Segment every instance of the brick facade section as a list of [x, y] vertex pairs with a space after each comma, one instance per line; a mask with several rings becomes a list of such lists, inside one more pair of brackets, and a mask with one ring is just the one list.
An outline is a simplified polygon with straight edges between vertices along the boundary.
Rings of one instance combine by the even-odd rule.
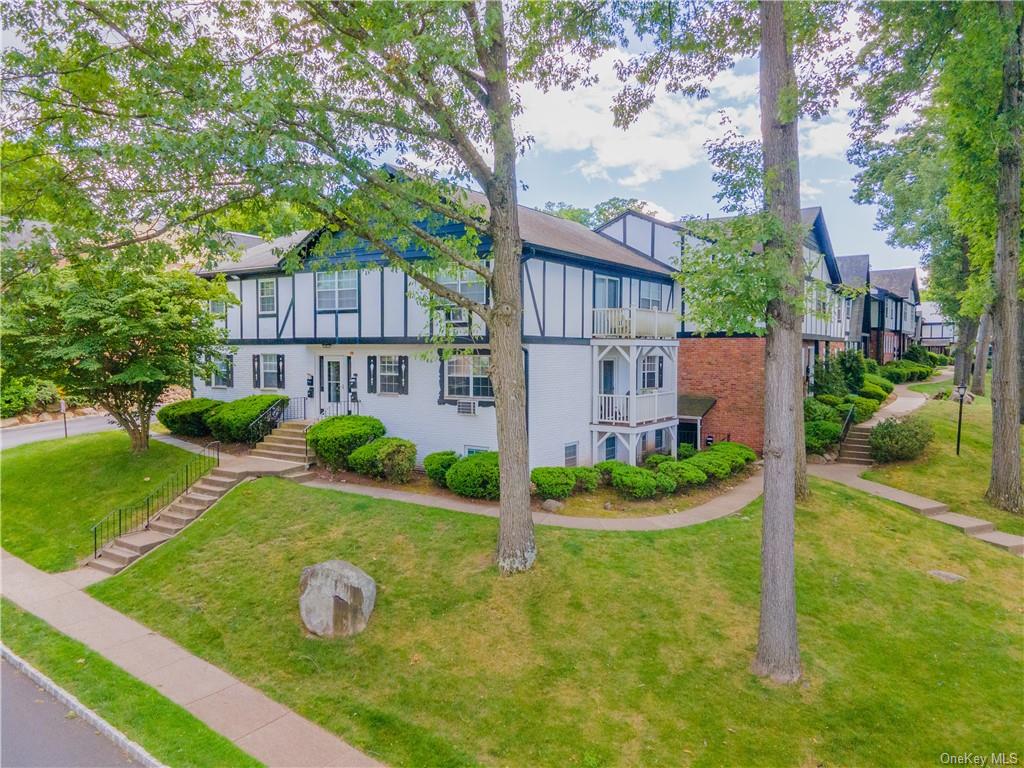
[[[901, 334], [888, 330], [874, 329], [870, 331], [868, 343], [867, 357], [876, 360], [879, 364], [884, 364], [897, 358], [897, 352], [899, 348]], [[885, 338], [890, 339], [890, 351], [886, 351]]]
[[763, 411], [765, 379], [764, 360], [765, 342], [763, 338], [724, 337], [720, 338], [685, 338], [679, 340], [678, 389], [680, 394], [715, 397], [717, 401], [703, 419], [701, 434], [702, 440], [711, 434], [716, 442], [730, 439], [748, 445], [760, 454], [763, 448], [764, 436], [764, 415]]

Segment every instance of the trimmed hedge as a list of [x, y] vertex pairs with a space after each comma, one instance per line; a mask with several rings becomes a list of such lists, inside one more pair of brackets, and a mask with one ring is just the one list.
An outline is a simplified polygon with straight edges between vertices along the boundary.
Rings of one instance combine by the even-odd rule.
[[[826, 404], [820, 400], [821, 395], [816, 398], [805, 398], [804, 403], [804, 418], [805, 422], [826, 420], [841, 421], [842, 417], [836, 407]], [[827, 395], [823, 397], [836, 397]]]
[[205, 419], [213, 410], [223, 405], [225, 402], [206, 398], [193, 398], [170, 404], [160, 409], [156, 415], [159, 422], [173, 434], [198, 437], [210, 434], [210, 428]]
[[869, 398], [881, 403], [888, 397], [887, 393], [881, 388], [875, 385], [867, 383], [858, 391], [860, 396]]
[[[825, 394], [823, 395], [816, 395], [814, 399], [824, 404], [834, 408], [838, 408], [842, 406], [844, 402], [843, 397]], [[807, 417], [807, 409], [805, 406], [805, 421]]]
[[875, 375], [879, 374], [880, 367], [876, 360], [868, 358], [865, 358], [865, 369], [867, 374]]
[[667, 475], [672, 478], [676, 485], [676, 490], [681, 491], [687, 487], [694, 487], [702, 485], [707, 482], [708, 477], [701, 469], [685, 460], [664, 462], [658, 466], [658, 473]]
[[865, 384], [871, 384], [878, 387], [884, 391], [887, 395], [892, 393], [894, 389], [894, 384], [890, 381], [882, 376], [874, 374], [866, 374], [865, 379]]
[[446, 474], [446, 483], [448, 488], [457, 494], [468, 497], [495, 500], [499, 498], [500, 492], [498, 452], [480, 452], [461, 458], [450, 467]]
[[602, 483], [607, 484], [611, 484], [611, 473], [618, 467], [630, 466], [623, 462], [618, 460], [605, 460], [594, 465], [594, 469], [598, 471]]
[[810, 421], [805, 423], [805, 446], [807, 454], [823, 454], [827, 449], [838, 441], [842, 431], [842, 426], [832, 421], [820, 420], [818, 421]]
[[728, 441], [723, 441], [712, 445], [707, 450], [717, 455], [721, 455], [728, 459], [734, 471], [741, 469], [747, 464], [757, 460], [756, 451], [741, 443]]
[[696, 454], [697, 452], [696, 448], [692, 445], [688, 443], [680, 443], [677, 448], [677, 460], [683, 460]]
[[730, 462], [723, 456], [717, 455], [713, 452], [705, 450], [685, 460], [685, 462], [696, 467], [705, 473], [708, 477], [720, 480], [727, 478], [732, 472], [732, 468]]
[[592, 492], [596, 490], [600, 481], [600, 473], [594, 467], [574, 467], [570, 469], [575, 479], [576, 483], [575, 492]]
[[347, 469], [348, 460], [352, 452], [376, 439], [384, 436], [386, 430], [382, 422], [374, 417], [357, 415], [346, 415], [327, 418], [314, 425], [307, 433], [308, 443], [321, 461], [332, 469]]
[[846, 398], [846, 402], [854, 406], [854, 423], [860, 423], [871, 418], [878, 408], [879, 404], [874, 399], [851, 395]]
[[870, 435], [870, 449], [873, 460], [885, 462], [913, 459], [920, 455], [933, 437], [932, 427], [920, 417], [910, 416], [903, 419], [887, 418], [873, 428]]
[[531, 471], [530, 479], [536, 487], [538, 495], [545, 499], [554, 499], [559, 500], [567, 498], [575, 491], [577, 482], [576, 477], [570, 469], [565, 467], [537, 467]]
[[660, 453], [654, 453], [647, 456], [644, 461], [644, 467], [653, 471], [657, 470], [659, 464], [669, 461], [673, 461], [672, 455]]
[[249, 439], [248, 428], [267, 408], [278, 402], [286, 406], [290, 398], [282, 395], [266, 394], [249, 396], [237, 400], [225, 403], [207, 413], [205, 422], [214, 438], [226, 442], [244, 442]]
[[398, 483], [406, 483], [410, 479], [415, 465], [416, 445], [410, 441], [395, 437], [381, 437], [353, 450], [347, 458], [349, 468], [358, 473]]
[[863, 387], [866, 370], [865, 361], [860, 350], [845, 349], [835, 355], [833, 360], [842, 372], [847, 390], [856, 391]]
[[668, 494], [674, 492], [676, 488], [675, 480], [668, 474], [656, 473], [644, 468], [624, 465], [615, 467], [611, 471], [611, 484], [624, 495], [637, 499], [649, 499], [661, 494]]
[[426, 474], [430, 480], [440, 487], [447, 487], [446, 482], [446, 474], [448, 470], [460, 457], [455, 451], [448, 450], [429, 454], [424, 458], [424, 469]]

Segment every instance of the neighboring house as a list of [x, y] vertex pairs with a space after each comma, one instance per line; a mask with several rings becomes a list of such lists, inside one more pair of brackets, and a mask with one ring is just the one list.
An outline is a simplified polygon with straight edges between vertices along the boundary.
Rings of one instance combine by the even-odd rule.
[[933, 352], [950, 355], [953, 346], [957, 340], [957, 323], [945, 317], [937, 303], [933, 302], [922, 302], [921, 311], [920, 344]]
[[[229, 400], [257, 393], [288, 394], [291, 417], [312, 420], [336, 414], [357, 413], [381, 418], [390, 434], [415, 441], [420, 462], [427, 453], [451, 449], [463, 454], [497, 449], [493, 386], [488, 376], [488, 330], [458, 307], [432, 315], [423, 304], [419, 284], [386, 263], [380, 252], [368, 247], [336, 251], [328, 257], [334, 268], [319, 271], [306, 254], [328, 232], [300, 233], [249, 249], [238, 262], [224, 262], [206, 275], [223, 274], [240, 305], [214, 308], [223, 314], [233, 351], [213, 380], [195, 382], [195, 395]], [[653, 450], [674, 452], [677, 442], [678, 291], [669, 266], [577, 224], [520, 205], [519, 216], [522, 240], [523, 344], [526, 355], [527, 413], [530, 465], [585, 465], [612, 458], [634, 463]], [[444, 276], [444, 283], [475, 300], [488, 301], [486, 287], [470, 272]], [[444, 359], [432, 342], [440, 323], [451, 323], [461, 355]], [[281, 260], [298, 248], [302, 267], [286, 274]], [[483, 196], [470, 194], [472, 204], [486, 204]], [[424, 259], [423, 253], [406, 252], [409, 260]], [[488, 242], [479, 251], [486, 258]]]
[[867, 356], [882, 364], [901, 358], [918, 337], [918, 326], [920, 294], [916, 268], [909, 267], [887, 270], [870, 270], [870, 332]]
[[870, 274], [870, 256], [865, 254], [836, 257], [844, 285], [858, 292], [850, 299], [848, 340], [846, 344], [847, 348], [859, 350], [866, 353], [869, 342], [871, 329], [869, 304]]
[[[765, 371], [764, 366], [765, 339], [754, 335], [698, 334], [692, 323], [685, 320], [685, 295], [683, 301], [683, 328], [679, 335], [678, 401], [680, 440], [698, 446], [729, 439], [742, 442], [761, 452], [763, 445]], [[813, 280], [807, 299], [809, 309], [803, 321], [803, 362], [806, 382], [812, 377], [814, 359], [831, 355], [844, 348], [848, 336], [849, 302], [839, 290], [841, 278], [822, 211], [818, 207], [802, 209], [802, 217], [808, 232], [804, 245], [804, 252]], [[644, 252], [663, 264], [677, 266], [682, 248], [700, 248], [700, 241], [687, 231], [686, 221], [666, 222], [636, 211], [628, 211], [597, 229], [605, 236]]]

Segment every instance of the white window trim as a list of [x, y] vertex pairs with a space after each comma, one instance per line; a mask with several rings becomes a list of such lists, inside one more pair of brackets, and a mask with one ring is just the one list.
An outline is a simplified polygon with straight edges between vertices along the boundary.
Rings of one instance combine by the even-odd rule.
[[[384, 396], [396, 396], [402, 394], [401, 389], [401, 373], [400, 360], [398, 355], [378, 355], [377, 382], [377, 394]], [[385, 381], [386, 377], [393, 377], [395, 389], [393, 391], [389, 390], [385, 391]], [[385, 373], [385, 361], [388, 361], [387, 365], [394, 365], [394, 373]]]
[[[259, 279], [257, 282], [257, 305], [258, 315], [269, 315], [277, 313], [277, 303], [276, 280], [272, 279]], [[268, 297], [265, 297], [262, 292], [262, 287], [265, 283], [273, 287], [269, 297], [273, 299], [273, 307], [267, 311], [263, 307], [263, 299]]]
[[[487, 402], [495, 400], [493, 395], [480, 395], [474, 394], [474, 379], [487, 377], [479, 375], [476, 371], [478, 361], [485, 361], [489, 366], [489, 355], [464, 355], [451, 358], [445, 361], [444, 376], [444, 385], [445, 399], [452, 400], [473, 400]], [[469, 379], [469, 394], [455, 394], [450, 391], [450, 382], [451, 376], [450, 367], [451, 363], [463, 360], [468, 360], [470, 364]], [[490, 387], [493, 393], [493, 382]], [[460, 379], [466, 376], [459, 376]]]
[[[226, 318], [227, 314], [227, 302], [224, 300], [211, 300], [209, 303], [209, 311], [216, 317], [222, 319]], [[215, 305], [220, 305], [220, 310], [214, 309]]]
[[475, 445], [465, 445], [464, 448], [465, 455], [468, 456], [477, 453], [491, 452], [491, 448]]
[[[662, 311], [662, 288], [660, 284], [645, 281], [641, 281], [640, 285], [638, 303], [639, 308], [644, 309], [650, 309], [658, 311]], [[645, 296], [645, 288], [647, 293], [652, 295]]]
[[[579, 442], [572, 442], [570, 443], [566, 443], [563, 448], [563, 462], [565, 467], [575, 467], [579, 466]], [[572, 464], [569, 464], [568, 451], [571, 447], [573, 454]]]
[[[338, 271], [317, 272], [315, 276], [315, 284], [314, 289], [316, 293], [317, 309], [327, 311], [357, 311], [359, 306], [359, 275], [358, 270], [342, 270]], [[323, 300], [321, 294], [325, 294], [334, 297], [330, 303], [334, 306], [328, 306]], [[343, 296], [351, 295], [347, 302], [343, 304]], [[322, 285], [321, 282], [331, 281], [334, 285]], [[353, 282], [351, 286], [344, 285], [349, 281]]]
[[[222, 358], [218, 363], [218, 367], [211, 376], [211, 388], [216, 389], [227, 389], [230, 387], [227, 383], [228, 377], [227, 375], [229, 362], [229, 358]], [[217, 381], [218, 373], [223, 373], [224, 384], [218, 384]]]
[[[278, 355], [275, 353], [260, 353], [260, 389], [278, 391], [281, 389], [280, 384], [277, 380], [277, 359]], [[268, 369], [267, 364], [268, 359], [272, 361], [272, 370], [275, 382], [273, 386], [267, 384], [266, 374]]]
[[[654, 355], [646, 355], [641, 359], [640, 381], [642, 390], [647, 391], [657, 391], [658, 387], [658, 356]], [[653, 386], [647, 386], [647, 376], [653, 376]], [[649, 363], [653, 368], [648, 370]]]
[[[480, 304], [487, 304], [487, 287], [483, 278], [472, 270], [463, 269], [444, 272], [438, 276], [438, 283], [463, 296]], [[470, 321], [470, 314], [468, 310], [448, 301], [444, 311], [446, 322], [456, 327], [468, 326]]]

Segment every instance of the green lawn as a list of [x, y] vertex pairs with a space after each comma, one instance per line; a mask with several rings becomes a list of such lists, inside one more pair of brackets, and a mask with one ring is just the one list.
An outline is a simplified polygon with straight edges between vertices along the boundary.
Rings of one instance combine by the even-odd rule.
[[[953, 511], [991, 521], [1001, 531], [1024, 535], [1024, 516], [1010, 514], [989, 504], [984, 497], [990, 478], [992, 454], [991, 425], [991, 400], [986, 397], [977, 397], [973, 403], [964, 405], [960, 455], [956, 456], [956, 434], [959, 403], [955, 400], [931, 400], [916, 412], [932, 425], [935, 437], [920, 457], [913, 461], [888, 464], [865, 472], [863, 477], [944, 502]], [[950, 387], [948, 382], [941, 384], [923, 384], [912, 388], [927, 392]]]
[[[268, 478], [239, 486], [194, 525], [128, 570], [88, 591], [392, 765], [442, 766], [937, 765], [942, 752], [1024, 752], [1024, 699], [1019, 694], [1024, 668], [1024, 562], [894, 505], [838, 485], [812, 480], [813, 497], [797, 511], [798, 618], [807, 682], [794, 688], [770, 685], [749, 674], [757, 633], [760, 512], [757, 502], [738, 515], [689, 528], [636, 535], [538, 527], [539, 560], [531, 573], [500, 579], [492, 563], [497, 522], [493, 519], [312, 488]], [[348, 559], [367, 570], [379, 583], [377, 607], [367, 630], [357, 638], [329, 641], [304, 637], [296, 607], [301, 567], [330, 558]], [[969, 579], [949, 585], [926, 574], [929, 569], [949, 569]]]
[[132, 456], [128, 437], [120, 431], [77, 436], [69, 439], [31, 443], [0, 452], [0, 505], [3, 515], [0, 527], [4, 549], [47, 571], [67, 570], [92, 552], [91, 525], [117, 507], [140, 499], [190, 458], [191, 454], [178, 448], [151, 440], [149, 451], [141, 456]]
[[259, 762], [207, 727], [188, 712], [80, 643], [60, 633], [41, 620], [2, 600], [3, 642], [17, 654], [41, 671], [95, 712], [166, 765], [181, 768], [188, 766], [260, 766]]

